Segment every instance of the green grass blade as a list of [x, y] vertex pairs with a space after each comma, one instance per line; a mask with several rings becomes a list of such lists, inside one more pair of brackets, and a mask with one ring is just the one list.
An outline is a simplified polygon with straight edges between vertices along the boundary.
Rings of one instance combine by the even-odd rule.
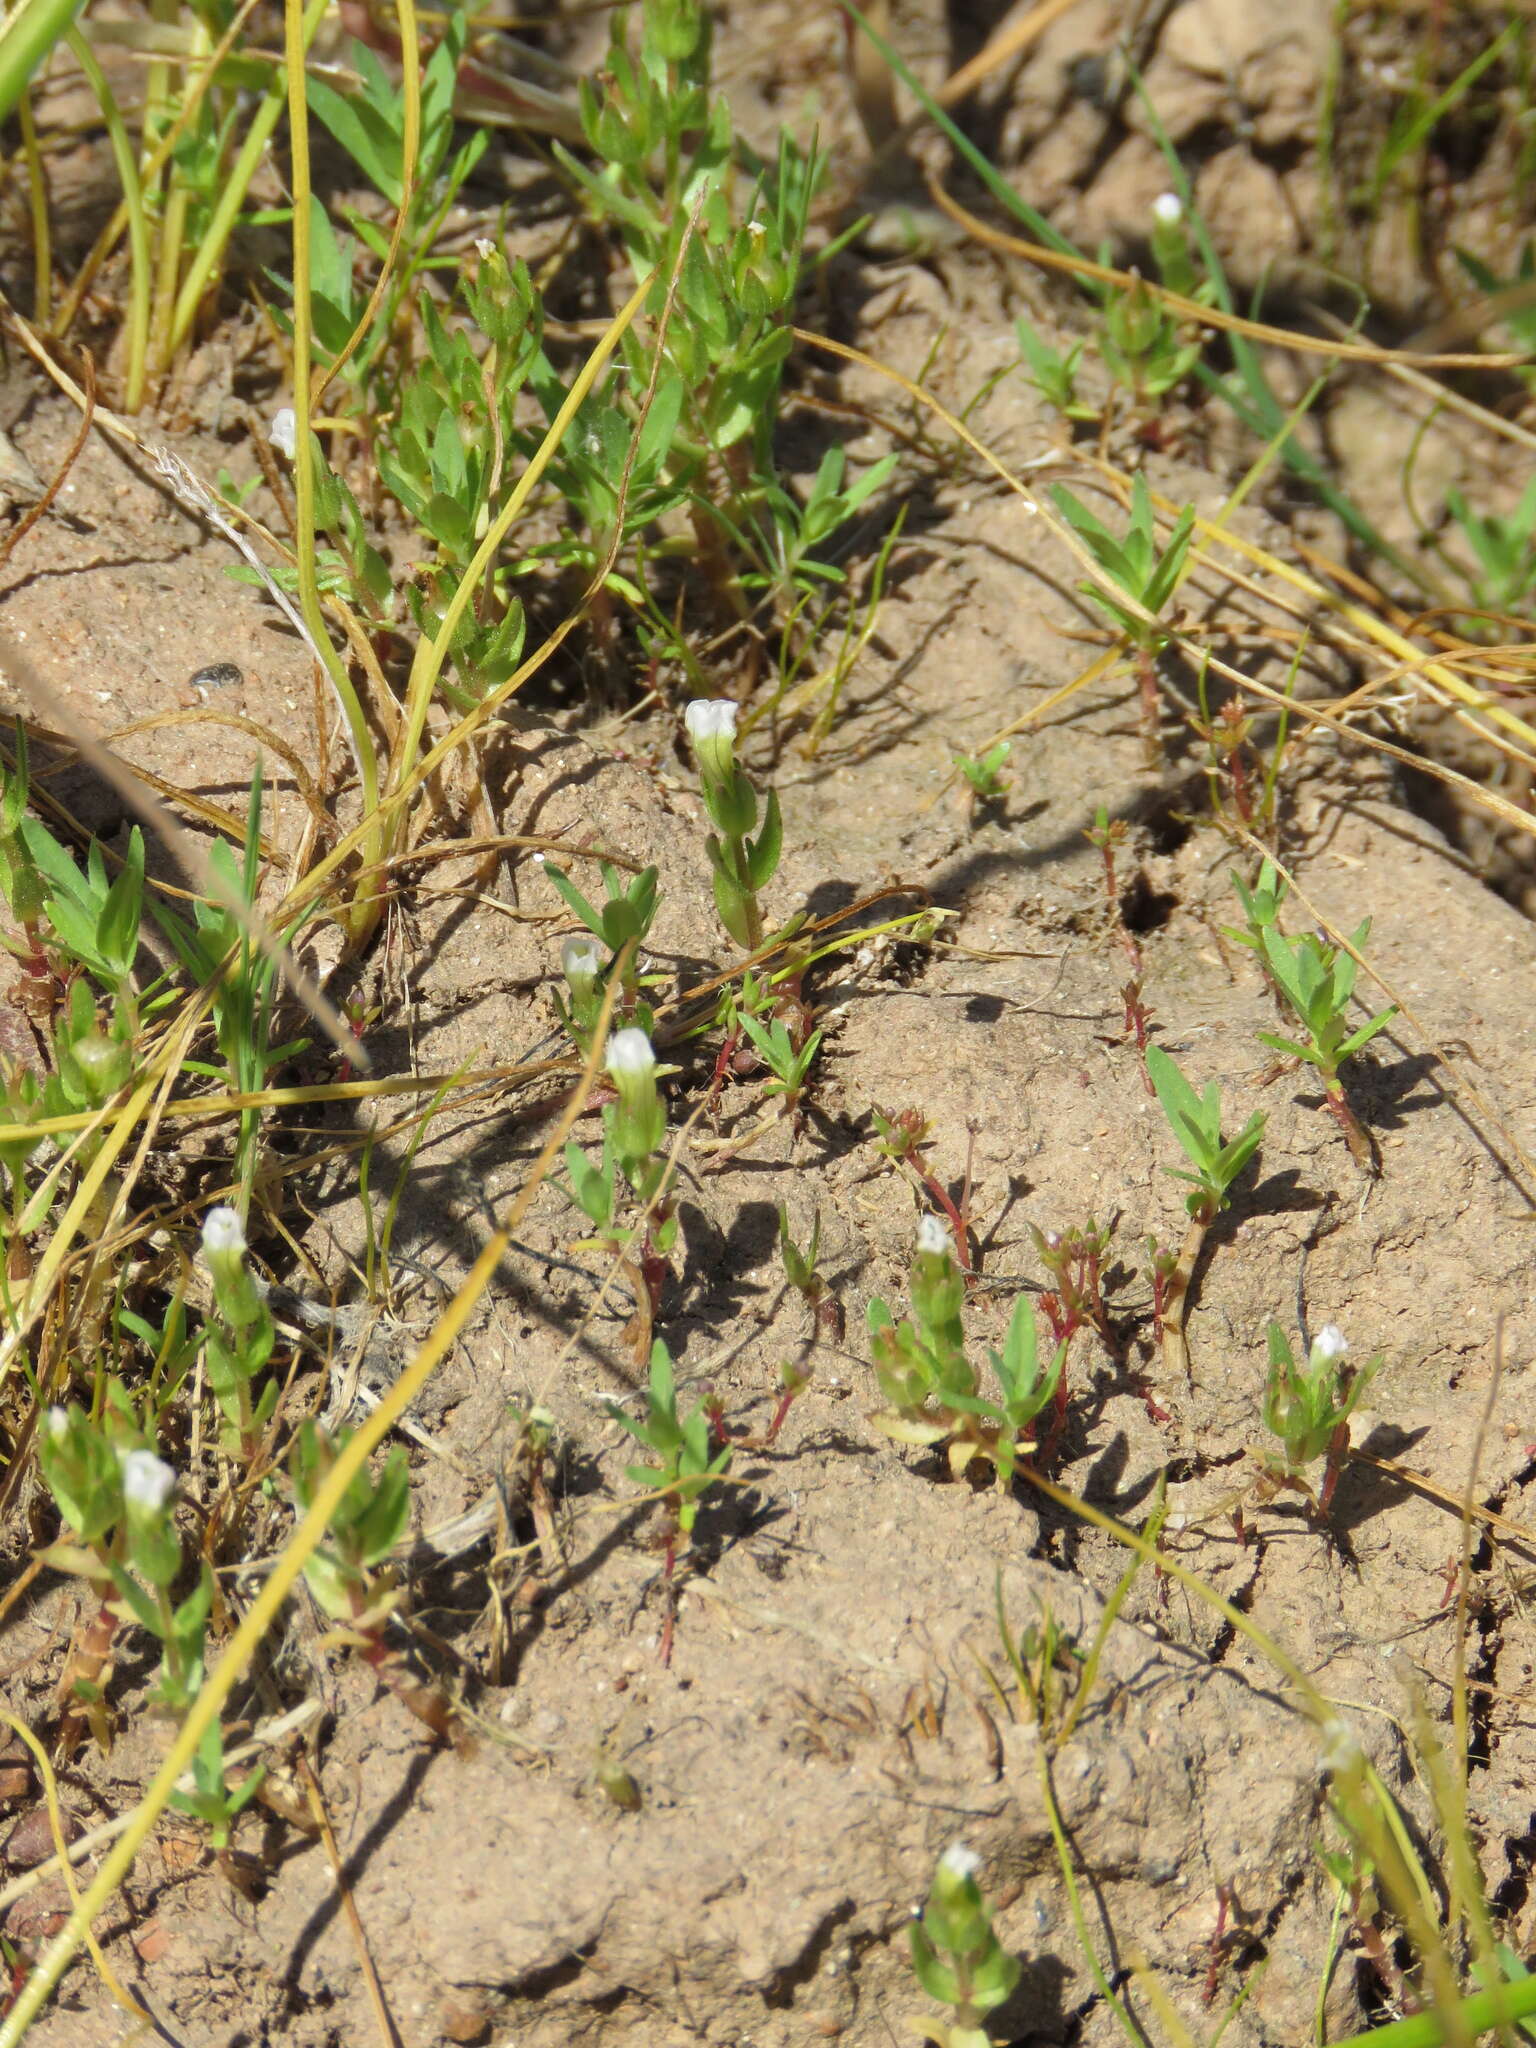
[[73, 24], [83, 0], [23, 0], [0, 24], [0, 121], [13, 113], [32, 75]]

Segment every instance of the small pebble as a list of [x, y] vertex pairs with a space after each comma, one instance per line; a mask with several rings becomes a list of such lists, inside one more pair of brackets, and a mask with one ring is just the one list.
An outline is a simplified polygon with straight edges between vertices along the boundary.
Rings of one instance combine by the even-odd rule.
[[243, 672], [235, 663], [228, 661], [219, 661], [205, 665], [193, 673], [189, 680], [189, 687], [196, 689], [221, 689], [243, 685]]

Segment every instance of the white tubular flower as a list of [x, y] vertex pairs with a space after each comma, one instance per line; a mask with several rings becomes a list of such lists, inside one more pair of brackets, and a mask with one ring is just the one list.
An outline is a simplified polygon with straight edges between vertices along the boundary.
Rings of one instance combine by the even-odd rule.
[[1164, 192], [1153, 201], [1151, 210], [1154, 220], [1160, 225], [1166, 227], [1178, 226], [1183, 217], [1183, 206], [1177, 195], [1172, 192]]
[[602, 953], [594, 939], [578, 935], [570, 935], [563, 941], [561, 955], [562, 973], [573, 990], [584, 993], [595, 983], [602, 966]]
[[56, 1442], [62, 1442], [68, 1433], [69, 1424], [67, 1410], [62, 1405], [53, 1405], [48, 1409], [46, 1419], [46, 1428], [51, 1439]]
[[148, 1450], [137, 1449], [121, 1454], [123, 1496], [127, 1504], [156, 1515], [164, 1509], [176, 1487], [176, 1474], [170, 1466]]
[[1318, 1330], [1312, 1342], [1311, 1353], [1313, 1363], [1333, 1364], [1346, 1355], [1350, 1347], [1341, 1329], [1336, 1325], [1329, 1323]]
[[729, 699], [698, 699], [690, 701], [685, 710], [685, 722], [701, 773], [710, 780], [723, 783], [730, 776], [734, 761], [734, 747], [739, 707]]
[[734, 701], [727, 699], [697, 699], [690, 701], [685, 710], [685, 723], [691, 738], [696, 742], [722, 735], [734, 739], [740, 710]]
[[245, 1236], [239, 1215], [233, 1207], [221, 1205], [210, 1210], [204, 1220], [202, 1242], [205, 1257], [211, 1261], [243, 1257], [247, 1247]]
[[474, 246], [477, 254], [482, 262], [491, 260], [497, 253], [497, 244], [488, 238], [483, 237], [475, 239]]
[[916, 1247], [919, 1254], [930, 1256], [947, 1256], [951, 1248], [950, 1232], [940, 1218], [931, 1214], [926, 1214], [919, 1220], [916, 1236]]
[[296, 446], [296, 414], [292, 407], [282, 407], [274, 414], [269, 430], [269, 442], [291, 462], [295, 458]]
[[605, 1054], [605, 1065], [608, 1072], [621, 1087], [626, 1082], [642, 1081], [654, 1076], [657, 1062], [648, 1037], [643, 1030], [633, 1026], [620, 1029], [609, 1039]]
[[940, 1859], [940, 1868], [954, 1878], [961, 1881], [977, 1878], [983, 1867], [983, 1859], [979, 1854], [962, 1843], [957, 1842], [950, 1845], [943, 1853]]

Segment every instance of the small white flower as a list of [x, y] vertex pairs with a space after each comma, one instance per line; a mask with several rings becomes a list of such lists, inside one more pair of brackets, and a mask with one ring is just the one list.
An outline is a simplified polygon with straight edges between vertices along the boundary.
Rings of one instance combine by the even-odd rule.
[[562, 971], [568, 983], [574, 985], [591, 983], [599, 974], [602, 964], [602, 953], [593, 938], [572, 934], [563, 941], [561, 955]]
[[293, 407], [282, 407], [274, 414], [269, 431], [270, 444], [290, 461], [294, 459], [296, 448], [296, 416]]
[[121, 1454], [123, 1496], [128, 1504], [156, 1513], [164, 1508], [175, 1488], [177, 1475], [170, 1466], [148, 1450], [136, 1449]]
[[605, 1065], [609, 1073], [617, 1078], [639, 1078], [654, 1073], [656, 1065], [655, 1055], [645, 1031], [632, 1026], [619, 1030], [609, 1039], [605, 1054]]
[[1313, 1362], [1333, 1363], [1347, 1354], [1350, 1346], [1341, 1329], [1336, 1325], [1329, 1323], [1316, 1332], [1311, 1347]]
[[918, 1253], [926, 1255], [947, 1255], [951, 1245], [950, 1231], [939, 1217], [927, 1213], [919, 1220], [916, 1239]]
[[981, 1855], [959, 1842], [950, 1845], [943, 1853], [940, 1859], [940, 1867], [954, 1877], [962, 1881], [978, 1877], [983, 1867], [983, 1860]]
[[696, 743], [722, 737], [733, 740], [737, 729], [738, 705], [729, 699], [697, 699], [690, 702], [685, 709], [685, 723], [691, 739]]
[[1155, 221], [1161, 225], [1170, 227], [1178, 225], [1183, 217], [1183, 206], [1177, 195], [1172, 192], [1164, 192], [1153, 201], [1151, 210]]
[[205, 1256], [215, 1258], [243, 1255], [247, 1247], [245, 1236], [239, 1215], [235, 1209], [226, 1205], [220, 1205], [210, 1210], [205, 1218], [202, 1233], [202, 1243]]
[[1329, 1717], [1319, 1728], [1322, 1769], [1331, 1774], [1337, 1774], [1355, 1767], [1362, 1759], [1363, 1753], [1358, 1739], [1351, 1724], [1341, 1717]]
[[489, 238], [481, 237], [475, 239], [474, 246], [477, 254], [482, 262], [491, 260], [497, 254], [497, 245]]
[[68, 1416], [66, 1410], [61, 1405], [52, 1405], [47, 1412], [46, 1425], [50, 1437], [57, 1442], [61, 1442], [68, 1433]]

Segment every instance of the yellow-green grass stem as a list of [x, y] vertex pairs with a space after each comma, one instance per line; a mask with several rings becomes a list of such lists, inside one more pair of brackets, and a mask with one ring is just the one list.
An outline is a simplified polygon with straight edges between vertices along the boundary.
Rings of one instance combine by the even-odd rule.
[[586, 1103], [596, 1078], [617, 982], [611, 984], [581, 1079], [513, 1204], [506, 1223], [491, 1236], [450, 1306], [390, 1391], [344, 1445], [191, 1708], [132, 1821], [108, 1855], [64, 1927], [25, 1982], [0, 2030], [0, 2048], [16, 2048], [132, 1865], [210, 1727], [250, 1663], [309, 1559], [321, 1544], [346, 1491], [458, 1339]]
[[[295, 545], [299, 605], [314, 646], [323, 663], [342, 712], [360, 782], [363, 816], [363, 887], [373, 886], [367, 877], [383, 851], [377, 759], [363, 708], [329, 636], [318, 591], [315, 472], [311, 432], [311, 380], [312, 326], [310, 280], [311, 188], [305, 60], [305, 20], [300, 0], [284, 0], [284, 24], [291, 153], [293, 294]], [[364, 902], [358, 893], [344, 922], [354, 945], [366, 937], [378, 920], [381, 904]]]
[[1334, 2044], [1334, 2048], [1445, 2048], [1446, 2043], [1456, 2038], [1453, 2027], [1469, 2040], [1498, 2028], [1506, 2030], [1536, 2013], [1536, 1975], [1473, 1994], [1457, 2002], [1454, 2015], [1433, 2009], [1349, 2037]]
[[79, 30], [71, 27], [66, 40], [98, 102], [124, 196], [130, 249], [130, 281], [128, 317], [125, 327], [126, 368], [124, 378], [124, 408], [130, 415], [140, 408], [144, 390], [151, 304], [152, 274], [148, 221], [137, 161], [122, 115], [98, 59]]

